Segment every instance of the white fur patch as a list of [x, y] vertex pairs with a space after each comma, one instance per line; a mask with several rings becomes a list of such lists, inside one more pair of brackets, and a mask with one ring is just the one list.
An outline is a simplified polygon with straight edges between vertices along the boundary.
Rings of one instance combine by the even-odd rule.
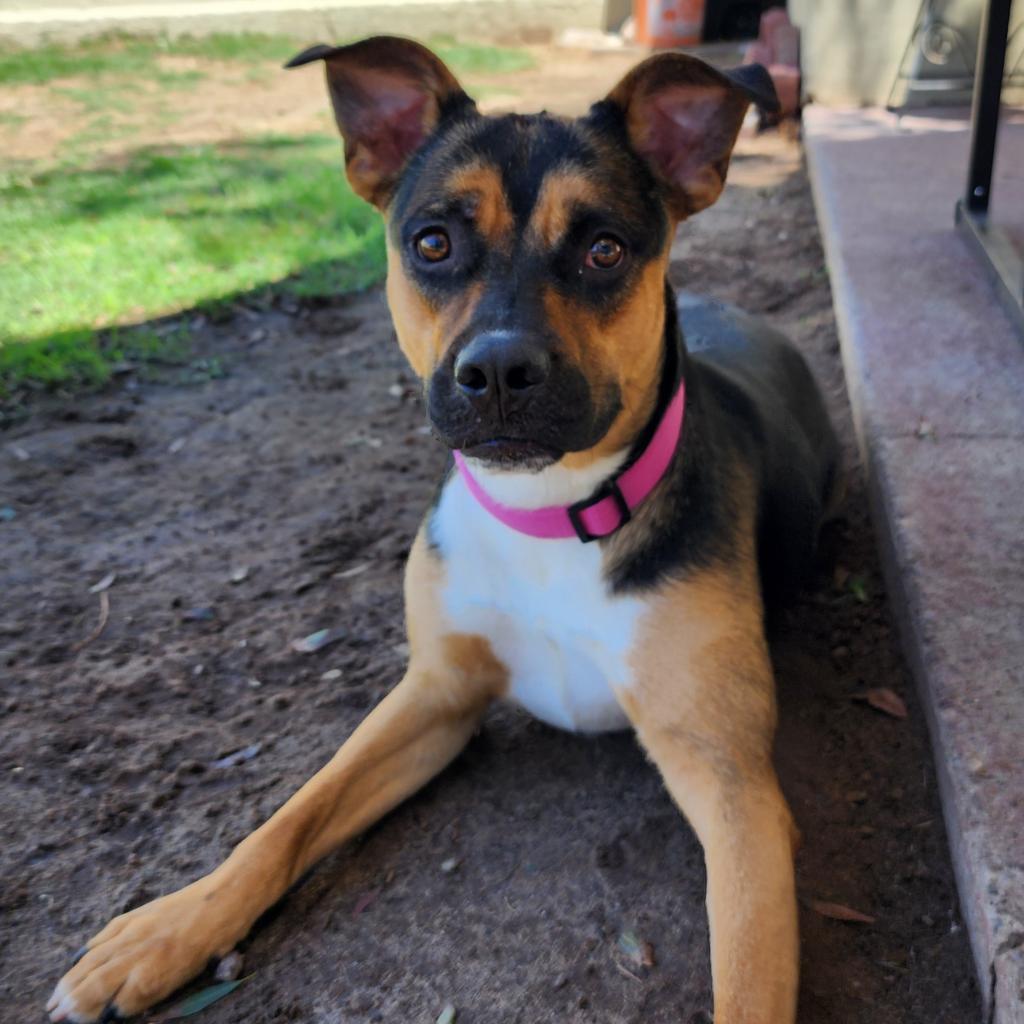
[[[509, 696], [541, 720], [558, 727], [585, 733], [627, 728], [629, 723], [613, 692], [630, 684], [627, 660], [642, 602], [635, 598], [613, 596], [602, 576], [602, 558], [598, 543], [583, 544], [577, 539], [533, 539], [498, 522], [477, 503], [456, 471], [446, 485], [435, 515], [433, 532], [445, 562], [444, 608], [454, 630], [487, 637], [494, 653], [509, 672]], [[567, 504], [585, 497], [621, 464], [621, 456], [584, 471], [569, 471], [556, 465], [535, 474], [489, 471], [472, 462], [471, 471], [495, 499], [520, 507]]]

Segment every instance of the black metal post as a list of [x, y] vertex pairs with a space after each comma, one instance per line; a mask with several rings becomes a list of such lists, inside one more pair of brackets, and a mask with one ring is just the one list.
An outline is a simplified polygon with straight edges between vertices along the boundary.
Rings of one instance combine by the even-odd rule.
[[991, 223], [989, 215], [996, 144], [998, 132], [1005, 57], [1009, 28], [1011, 0], [989, 0], [983, 14], [972, 109], [972, 124], [967, 193], [956, 205], [955, 218], [961, 233], [991, 277], [1006, 310], [1024, 340], [1024, 258], [1006, 232]]
[[972, 111], [972, 133], [967, 191], [964, 204], [971, 213], [987, 213], [989, 204], [1000, 111], [1000, 103], [1012, 0], [989, 0], [984, 9], [981, 26]]

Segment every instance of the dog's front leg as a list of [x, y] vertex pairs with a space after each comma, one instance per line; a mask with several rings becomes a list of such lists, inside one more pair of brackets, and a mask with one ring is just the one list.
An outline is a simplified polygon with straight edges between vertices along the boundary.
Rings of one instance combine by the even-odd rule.
[[492, 698], [499, 693], [503, 674], [483, 639], [446, 632], [439, 617], [436, 583], [440, 569], [419, 539], [410, 557], [406, 583], [411, 657], [408, 673], [349, 738], [332, 760], [256, 831], [238, 845], [225, 862], [208, 875], [181, 890], [115, 918], [89, 942], [84, 956], [60, 981], [47, 1007], [53, 1020], [92, 1021], [108, 1012], [130, 1015], [148, 1008], [200, 972], [211, 958], [225, 955], [249, 930], [256, 919], [319, 859], [375, 822], [441, 770], [467, 743]]
[[661, 772], [671, 796], [691, 823], [705, 850], [715, 1024], [791, 1024], [795, 1020], [798, 972], [798, 938], [793, 857], [797, 834], [770, 761], [775, 719], [774, 689], [756, 595], [745, 602], [726, 586], [689, 585], [659, 604], [643, 630], [637, 649], [635, 683], [619, 695], [643, 745]]

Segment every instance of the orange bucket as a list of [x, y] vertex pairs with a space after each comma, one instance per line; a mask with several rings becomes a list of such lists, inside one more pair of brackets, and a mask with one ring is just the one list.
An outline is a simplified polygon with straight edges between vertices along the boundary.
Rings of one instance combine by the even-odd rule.
[[635, 0], [633, 5], [636, 30], [636, 41], [642, 45], [658, 48], [669, 48], [698, 44], [702, 37], [705, 9], [705, 0]]

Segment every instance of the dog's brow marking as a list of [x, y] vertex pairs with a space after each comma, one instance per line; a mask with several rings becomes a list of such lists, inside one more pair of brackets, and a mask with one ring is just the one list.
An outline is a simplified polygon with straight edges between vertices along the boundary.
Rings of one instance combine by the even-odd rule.
[[514, 227], [514, 221], [504, 190], [499, 170], [495, 166], [479, 163], [475, 163], [458, 169], [450, 175], [446, 182], [446, 190], [473, 203], [473, 219], [479, 231], [491, 245], [496, 246], [510, 237]]
[[555, 169], [545, 175], [530, 221], [529, 230], [547, 249], [554, 249], [566, 234], [574, 206], [582, 204], [598, 207], [603, 205], [602, 198], [594, 184], [586, 175], [575, 169]]

